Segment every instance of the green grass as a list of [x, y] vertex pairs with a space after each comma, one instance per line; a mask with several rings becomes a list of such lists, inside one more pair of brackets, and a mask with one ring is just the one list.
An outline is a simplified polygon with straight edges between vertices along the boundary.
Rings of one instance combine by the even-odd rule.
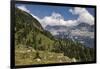
[[51, 49], [53, 46], [54, 41], [49, 38], [46, 36], [40, 33], [38, 34], [37, 35], [37, 40], [41, 38], [41, 45], [43, 45], [46, 50]]
[[29, 51], [31, 50], [26, 48], [20, 48], [22, 47], [18, 48], [16, 46], [15, 53], [15, 62], [16, 66], [19, 65], [29, 65], [40, 64], [44, 64], [57, 63], [68, 63], [72, 62], [72, 59], [68, 58], [67, 56], [63, 56], [63, 53], [57, 53], [45, 51], [38, 51], [41, 58], [39, 62], [38, 60], [40, 59], [34, 59], [36, 55], [36, 51], [34, 49], [30, 49], [33, 51]]

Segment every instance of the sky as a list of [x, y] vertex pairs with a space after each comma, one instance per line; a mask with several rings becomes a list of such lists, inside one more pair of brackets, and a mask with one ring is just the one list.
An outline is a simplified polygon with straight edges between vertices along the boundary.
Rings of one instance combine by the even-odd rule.
[[[71, 8], [69, 7], [65, 7], [55, 6], [51, 6], [37, 5], [31, 5], [21, 4], [17, 4], [17, 6], [25, 6], [25, 8], [26, 8], [30, 11], [32, 11], [30, 12], [41, 18], [45, 17], [43, 16], [48, 16], [52, 14], [52, 12], [60, 13], [65, 19], [67, 19], [71, 18], [74, 19], [76, 17], [74, 16], [75, 17], [70, 17], [71, 15], [71, 14], [68, 10]], [[42, 15], [41, 13], [42, 11]]]
[[32, 16], [37, 18], [40, 22], [44, 28], [49, 24], [52, 25], [60, 25], [73, 26], [77, 25], [82, 22], [85, 23], [89, 23], [87, 24], [93, 25], [94, 23], [94, 8], [88, 8], [74, 7], [64, 6], [66, 7], [62, 6], [64, 7], [60, 6], [56, 6], [42, 5], [37, 5], [23, 4], [16, 4], [16, 8], [17, 6], [18, 8], [23, 10], [31, 14]]
[[[66, 6], [68, 7], [56, 6], [42, 5], [36, 5], [22, 4], [16, 4], [16, 6], [23, 6], [32, 13], [39, 17], [43, 17], [49, 15], [53, 12], [56, 12], [61, 14], [65, 19], [69, 19], [69, 18], [73, 19], [77, 16], [75, 16], [72, 17], [72, 15], [69, 11], [69, 9], [73, 8], [74, 7], [70, 7]], [[88, 10], [90, 14], [94, 16], [94, 9], [92, 8], [86, 8], [86, 10]], [[42, 15], [41, 13], [42, 11]]]

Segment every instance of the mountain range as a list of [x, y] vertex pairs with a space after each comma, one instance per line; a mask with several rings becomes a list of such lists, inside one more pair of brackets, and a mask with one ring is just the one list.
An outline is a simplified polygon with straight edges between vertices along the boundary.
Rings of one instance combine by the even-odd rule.
[[90, 25], [85, 23], [80, 23], [79, 25], [72, 27], [62, 26], [58, 25], [52, 26], [48, 25], [44, 28], [53, 34], [56, 38], [70, 39], [72, 39], [74, 41], [78, 41], [88, 47], [92, 47], [93, 49], [94, 45], [94, 25]]

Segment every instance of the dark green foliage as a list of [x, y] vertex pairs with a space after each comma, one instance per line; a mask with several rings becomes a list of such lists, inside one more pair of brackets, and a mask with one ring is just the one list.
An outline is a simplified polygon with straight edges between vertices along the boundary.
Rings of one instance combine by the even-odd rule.
[[74, 41], [74, 42], [71, 40], [58, 40], [60, 41], [56, 41], [54, 44], [54, 48], [53, 51], [59, 53], [57, 52], [61, 53], [59, 52], [64, 52], [64, 55], [70, 57], [71, 58], [75, 58], [79, 61], [84, 61], [82, 62], [87, 61], [93, 61], [94, 59], [94, 54], [93, 56], [94, 52], [94, 49], [90, 48], [88, 48], [82, 45], [81, 43], [77, 42]]
[[51, 39], [54, 40], [54, 38], [50, 32], [45, 30], [43, 33], [45, 35]]

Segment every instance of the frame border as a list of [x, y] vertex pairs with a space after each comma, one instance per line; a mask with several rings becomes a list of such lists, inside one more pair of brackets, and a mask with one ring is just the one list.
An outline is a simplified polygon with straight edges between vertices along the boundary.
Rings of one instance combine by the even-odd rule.
[[[97, 52], [96, 47], [97, 49], [96, 45], [97, 47], [96, 39], [97, 41], [96, 37], [97, 39], [96, 35], [97, 37], [96, 32], [97, 32], [96, 27], [97, 27], [96, 24], [97, 21], [96, 18], [97, 17], [96, 14], [97, 11], [96, 10], [97, 10], [96, 5], [87, 5], [73, 4], [58, 3], [41, 2], [29, 1], [11, 1], [10, 4], [11, 2], [10, 6], [11, 4], [10, 9], [11, 7], [10, 13], [11, 17], [10, 18], [11, 22], [10, 27], [11, 25], [10, 30], [10, 48], [11, 46], [10, 51], [10, 68], [12, 69], [17, 68], [21, 68], [36, 67], [43, 67], [54, 66], [69, 65], [73, 65], [88, 64], [92, 64], [97, 62], [97, 55], [95, 54], [97, 54], [96, 50]], [[15, 66], [15, 46], [14, 48], [15, 44], [15, 38], [14, 40], [15, 34], [14, 28], [15, 26], [15, 15], [14, 17], [15, 13], [15, 5], [16, 3], [21, 4], [28, 4], [43, 5], [58, 6], [63, 6], [76, 7], [74, 6], [81, 7], [85, 7], [94, 8], [95, 9], [95, 13], [94, 11], [95, 15], [94, 14], [95, 19], [95, 23], [94, 25], [95, 27], [94, 34], [94, 38], [95, 52], [94, 51], [95, 55], [95, 61], [83, 62], [79, 62], [65, 63], [58, 63], [48, 64], [44, 64], [30, 65], [25, 65]]]

